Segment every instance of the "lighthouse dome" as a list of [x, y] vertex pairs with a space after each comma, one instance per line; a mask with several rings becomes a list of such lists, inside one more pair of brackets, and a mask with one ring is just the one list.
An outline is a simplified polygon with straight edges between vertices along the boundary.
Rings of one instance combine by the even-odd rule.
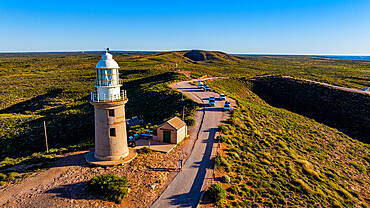
[[116, 69], [120, 68], [117, 62], [115, 61], [110, 53], [106, 52], [107, 53], [102, 54], [102, 58], [101, 59], [97, 64], [95, 68], [102, 69]]

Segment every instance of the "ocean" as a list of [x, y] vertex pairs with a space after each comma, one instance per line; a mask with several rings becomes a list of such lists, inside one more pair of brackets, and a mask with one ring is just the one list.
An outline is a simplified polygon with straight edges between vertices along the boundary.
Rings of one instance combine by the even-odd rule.
[[321, 56], [321, 55], [317, 57], [323, 57], [327, 58], [331, 60], [353, 60], [366, 61], [370, 61], [370, 56], [335, 56], [323, 55]]
[[272, 54], [233, 54], [231, 55], [248, 56], [273, 56], [280, 57], [284, 56], [299, 57], [299, 56], [304, 57], [317, 57], [332, 60], [349, 60], [366, 61], [370, 61], [370, 56], [346, 56], [328, 55], [292, 55], [286, 54], [282, 55]]

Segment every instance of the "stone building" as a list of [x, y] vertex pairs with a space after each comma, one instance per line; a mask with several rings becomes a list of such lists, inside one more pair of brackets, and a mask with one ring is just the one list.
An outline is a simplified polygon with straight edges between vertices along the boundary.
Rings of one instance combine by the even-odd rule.
[[158, 127], [157, 128], [157, 140], [161, 142], [172, 143], [176, 144], [177, 143], [181, 142], [187, 135], [187, 127], [186, 123], [177, 117], [175, 117], [167, 121]]

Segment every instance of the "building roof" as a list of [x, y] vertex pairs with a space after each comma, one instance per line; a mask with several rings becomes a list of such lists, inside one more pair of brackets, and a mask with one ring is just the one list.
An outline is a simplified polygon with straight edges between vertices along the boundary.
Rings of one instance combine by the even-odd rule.
[[177, 117], [175, 117], [171, 119], [166, 122], [167, 123], [177, 130], [178, 130], [184, 126], [186, 125], [186, 123]]
[[102, 69], [116, 69], [120, 68], [117, 62], [113, 59], [111, 54], [107, 52], [103, 54], [102, 53], [102, 57], [101, 59], [97, 64], [95, 68]]

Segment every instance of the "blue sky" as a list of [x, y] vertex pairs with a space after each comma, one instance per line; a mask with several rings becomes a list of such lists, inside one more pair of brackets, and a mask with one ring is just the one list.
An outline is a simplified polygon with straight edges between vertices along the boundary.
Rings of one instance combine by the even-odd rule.
[[118, 1], [114, 0], [104, 1], [85, 0], [41, 1], [34, 1], [0, 0], [0, 51], [64, 51], [87, 50], [101, 50], [108, 45], [112, 50], [141, 51], [161, 51], [194, 49], [215, 50], [231, 53], [268, 54], [337, 54], [370, 55], [370, 0], [350, 0], [260, 1], [205, 1], [194, 0], [182, 1]]

